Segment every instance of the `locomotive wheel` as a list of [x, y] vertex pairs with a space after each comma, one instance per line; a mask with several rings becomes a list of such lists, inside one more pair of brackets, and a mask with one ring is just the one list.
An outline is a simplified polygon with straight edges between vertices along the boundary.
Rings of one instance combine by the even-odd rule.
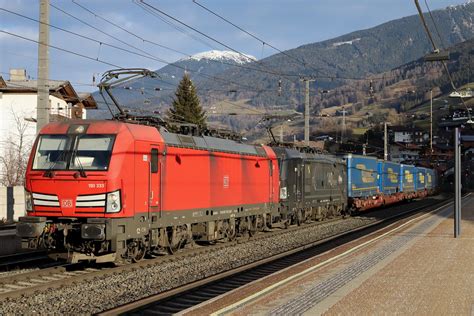
[[136, 248], [135, 246], [134, 253], [134, 254], [131, 261], [135, 263], [141, 261], [144, 257], [146, 253], [146, 250], [144, 245], [143, 242], [138, 242], [138, 244]]
[[236, 231], [235, 226], [233, 227], [229, 227], [226, 231], [225, 236], [228, 241], [231, 241], [235, 240], [237, 233], [236, 235]]
[[249, 237], [255, 236], [258, 230], [258, 220], [257, 216], [250, 216], [248, 220], [249, 220], [249, 232], [248, 230]]
[[175, 227], [170, 227], [168, 231], [168, 253], [173, 254], [181, 248], [184, 244], [186, 239], [184, 235], [186, 232], [185, 228], [183, 231], [182, 227], [177, 226], [179, 227], [173, 226]]
[[127, 258], [133, 262], [134, 263], [141, 261], [144, 257], [146, 253], [146, 249], [144, 244], [142, 240], [138, 240], [130, 242], [129, 242], [127, 246]]
[[297, 226], [300, 226], [302, 224], [303, 220], [302, 210], [300, 208], [297, 212], [296, 217], [296, 222]]

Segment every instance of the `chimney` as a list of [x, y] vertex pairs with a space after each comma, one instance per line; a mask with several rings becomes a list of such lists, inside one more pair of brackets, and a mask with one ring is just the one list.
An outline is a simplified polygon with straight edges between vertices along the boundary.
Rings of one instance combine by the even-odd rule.
[[10, 69], [10, 81], [26, 81], [26, 69]]

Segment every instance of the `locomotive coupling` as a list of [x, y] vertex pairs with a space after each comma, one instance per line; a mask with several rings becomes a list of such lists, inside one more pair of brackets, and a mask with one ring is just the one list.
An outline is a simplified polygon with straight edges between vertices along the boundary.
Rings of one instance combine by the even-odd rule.
[[86, 223], [81, 225], [81, 236], [83, 239], [104, 240], [105, 240], [105, 224], [90, 223]]
[[18, 237], [25, 238], [39, 237], [43, 232], [46, 226], [46, 217], [31, 217], [28, 216], [24, 217], [20, 217], [18, 222], [16, 226], [16, 234]]

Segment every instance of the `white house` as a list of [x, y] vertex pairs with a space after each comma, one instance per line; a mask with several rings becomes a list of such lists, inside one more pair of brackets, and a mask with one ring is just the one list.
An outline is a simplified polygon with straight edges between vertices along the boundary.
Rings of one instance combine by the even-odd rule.
[[[18, 136], [17, 128], [20, 123], [22, 125], [27, 124], [25, 132], [23, 134], [27, 141], [33, 142], [36, 132], [37, 92], [37, 80], [28, 80], [25, 69], [10, 69], [10, 80], [4, 80], [0, 75], [0, 157], [4, 157], [8, 145], [15, 141]], [[72, 119], [82, 119], [86, 118], [86, 109], [95, 109], [97, 106], [95, 101], [90, 94], [84, 95], [79, 95], [74, 89], [69, 81], [59, 81], [51, 80], [48, 82], [50, 93], [49, 99], [50, 105], [50, 121], [54, 121]]]
[[414, 147], [417, 147], [415, 146], [408, 146], [404, 144], [396, 144], [396, 143], [390, 145], [390, 157], [392, 161], [399, 163], [406, 161], [416, 161], [419, 159], [420, 155], [420, 150]]
[[424, 131], [420, 129], [400, 126], [394, 126], [390, 128], [393, 135], [393, 140], [395, 143], [414, 144], [423, 144], [429, 142], [429, 131]]

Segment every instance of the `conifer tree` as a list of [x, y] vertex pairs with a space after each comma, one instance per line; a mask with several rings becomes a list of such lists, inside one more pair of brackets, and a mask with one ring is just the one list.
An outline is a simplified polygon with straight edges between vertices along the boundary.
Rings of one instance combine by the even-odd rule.
[[168, 120], [176, 122], [185, 122], [195, 124], [202, 128], [206, 127], [206, 114], [200, 105], [200, 101], [197, 95], [196, 89], [189, 76], [187, 73], [185, 73], [176, 90], [172, 105], [167, 113]]

